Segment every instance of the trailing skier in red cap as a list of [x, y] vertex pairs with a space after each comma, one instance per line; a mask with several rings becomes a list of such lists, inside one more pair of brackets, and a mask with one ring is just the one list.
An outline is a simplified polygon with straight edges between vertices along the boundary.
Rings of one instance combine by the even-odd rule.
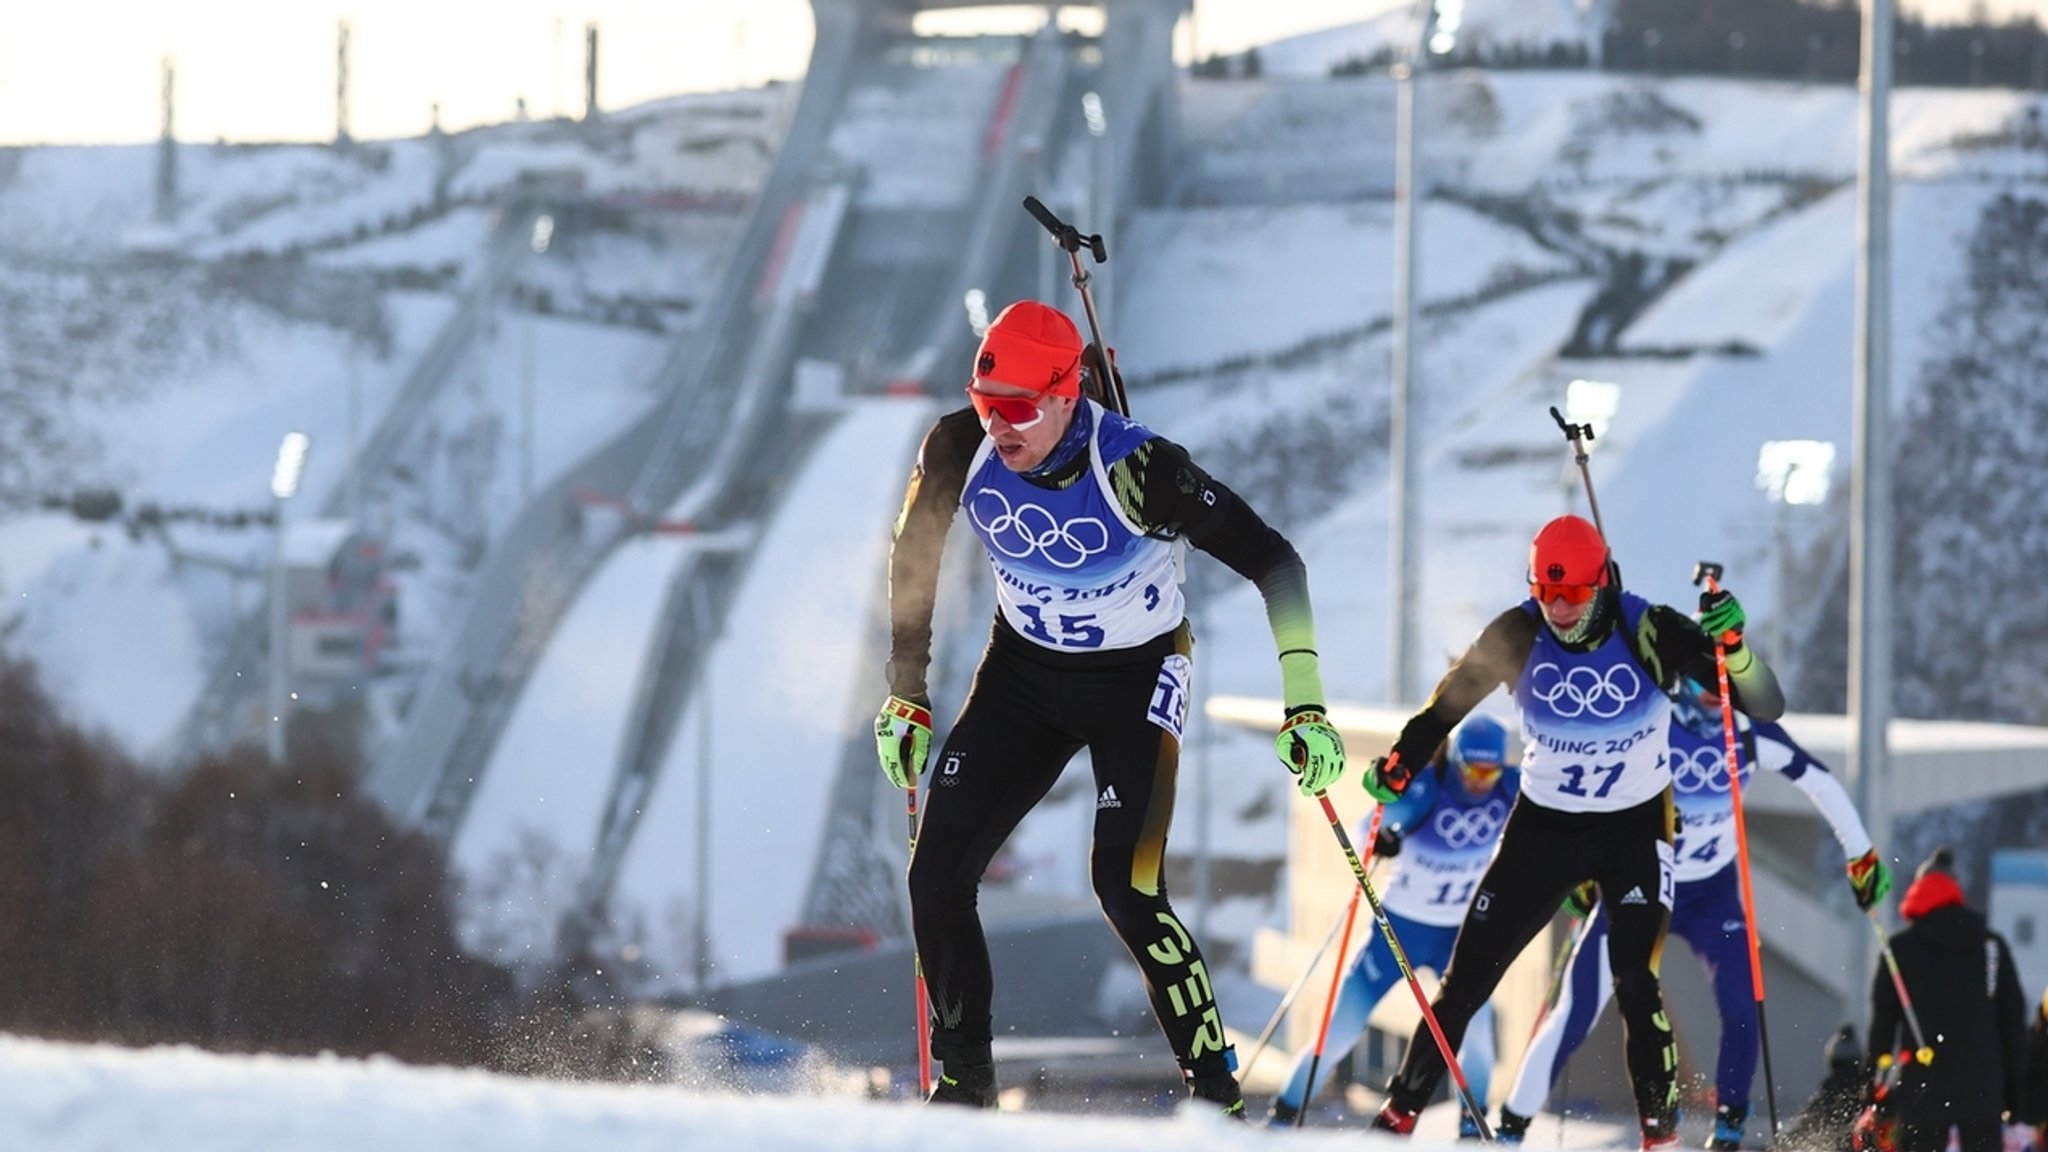
[[[1702, 594], [1699, 620], [1621, 590], [1607, 546], [1592, 523], [1567, 515], [1545, 525], [1532, 541], [1527, 599], [1494, 619], [1438, 683], [1426, 706], [1406, 723], [1390, 754], [1376, 761], [1364, 784], [1383, 803], [1398, 798], [1444, 736], [1496, 687], [1506, 687], [1519, 710], [1525, 741], [1521, 796], [1466, 914], [1432, 1008], [1450, 1046], [1458, 1045], [1473, 1014], [1488, 1000], [1505, 970], [1578, 885], [1595, 882], [1610, 926], [1608, 946], [1645, 1150], [1676, 1147], [1676, 1044], [1662, 1004], [1657, 967], [1673, 901], [1673, 807], [1669, 733], [1672, 691], [1687, 676], [1704, 683], [1715, 680], [1715, 641], [1723, 644], [1734, 705], [1757, 720], [1777, 720], [1785, 704], [1774, 674], [1742, 641], [1743, 610], [1724, 589]], [[1405, 1135], [1437, 1088], [1447, 1067], [1435, 1044], [1425, 1037], [1410, 1045], [1374, 1126]]]
[[[1942, 846], [1920, 865], [1898, 908], [1907, 926], [1889, 940], [1928, 1052], [1915, 1053], [1916, 1038], [1891, 976], [1880, 961], [1870, 981], [1870, 1073], [1882, 1082], [1873, 1109], [1858, 1121], [1858, 1147], [1893, 1152], [1941, 1152], [1955, 1146], [1963, 1152], [1996, 1152], [2007, 1144], [2003, 1124], [2024, 1118], [2026, 1068], [2025, 1005], [2009, 943], [1966, 904], [1951, 849]], [[2014, 1132], [2015, 1142], [2030, 1135]]]
[[888, 698], [875, 724], [879, 758], [891, 783], [906, 788], [925, 767], [933, 729], [926, 677], [939, 564], [949, 524], [960, 509], [989, 555], [999, 609], [970, 693], [943, 747], [910, 868], [913, 931], [929, 989], [933, 1052], [945, 1065], [933, 1102], [994, 1105], [992, 968], [976, 904], [981, 875], [1002, 844], [1083, 746], [1091, 749], [1096, 803], [1091, 869], [1095, 892], [1111, 925], [1134, 958], [1191, 1094], [1241, 1115], [1243, 1105], [1206, 964], [1166, 897], [1164, 864], [1192, 671], [1193, 636], [1184, 615], [1176, 538], [1203, 549], [1260, 587], [1278, 653], [1286, 707], [1276, 751], [1309, 794], [1335, 783], [1344, 765], [1341, 740], [1326, 718], [1305, 568], [1293, 547], [1237, 496], [1197, 467], [1182, 448], [1083, 395], [1084, 376], [1111, 371], [1064, 313], [1026, 300], [1002, 311], [981, 342], [967, 392], [972, 405], [941, 417], [924, 441], [897, 526], [890, 561], [891, 649]]

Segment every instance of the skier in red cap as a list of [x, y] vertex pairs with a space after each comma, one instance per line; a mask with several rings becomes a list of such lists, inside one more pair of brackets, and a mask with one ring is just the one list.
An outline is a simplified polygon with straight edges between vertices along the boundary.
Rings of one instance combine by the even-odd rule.
[[[1734, 705], [1757, 720], [1776, 720], [1785, 706], [1775, 675], [1741, 639], [1745, 618], [1739, 602], [1723, 589], [1702, 594], [1699, 620], [1623, 591], [1606, 545], [1593, 523], [1566, 515], [1547, 523], [1531, 543], [1527, 599], [1493, 619], [1439, 682], [1425, 707], [1406, 723], [1390, 754], [1375, 761], [1364, 784], [1383, 803], [1397, 798], [1450, 730], [1498, 686], [1511, 692], [1526, 740], [1521, 795], [1469, 907], [1433, 1006], [1448, 1043], [1458, 1045], [1472, 1016], [1489, 998], [1507, 967], [1579, 884], [1595, 882], [1609, 923], [1609, 952], [1645, 1150], [1677, 1146], [1676, 1044], [1662, 1004], [1657, 967], [1673, 901], [1673, 796], [1668, 751], [1673, 691], [1684, 677], [1714, 683], [1716, 639], [1724, 646]], [[1406, 1135], [1447, 1069], [1430, 1036], [1418, 1035], [1393, 1079], [1375, 1127]]]
[[998, 315], [978, 348], [965, 407], [942, 417], [925, 438], [898, 521], [890, 561], [891, 648], [888, 697], [875, 724], [879, 758], [891, 783], [907, 788], [925, 768], [933, 727], [926, 679], [939, 565], [949, 524], [963, 510], [993, 569], [998, 611], [972, 688], [942, 748], [909, 870], [913, 930], [929, 989], [933, 1052], [945, 1065], [932, 1101], [988, 1107], [995, 1103], [991, 966], [976, 903], [981, 876], [1005, 840], [1083, 746], [1091, 751], [1096, 799], [1090, 874], [1104, 913], [1136, 963], [1191, 1094], [1241, 1116], [1243, 1105], [1206, 963], [1166, 897], [1165, 852], [1191, 681], [1193, 640], [1181, 596], [1179, 538], [1211, 554], [1260, 588], [1276, 645], [1286, 706], [1276, 751], [1308, 794], [1336, 782], [1344, 765], [1341, 739], [1326, 718], [1305, 568], [1291, 544], [1171, 442], [1084, 395], [1085, 377], [1111, 370], [1062, 312], [1022, 300]]
[[1889, 938], [1893, 956], [1911, 1004], [1903, 1003], [1884, 961], [1875, 965], [1869, 984], [1870, 1043], [1866, 1069], [1877, 1082], [1871, 1109], [1857, 1122], [1859, 1148], [1896, 1152], [1993, 1152], [2029, 1143], [2032, 1133], [2005, 1128], [2026, 1118], [2026, 1005], [2009, 943], [1966, 903], [1952, 848], [1939, 847], [1919, 866], [1898, 907], [1906, 927]]

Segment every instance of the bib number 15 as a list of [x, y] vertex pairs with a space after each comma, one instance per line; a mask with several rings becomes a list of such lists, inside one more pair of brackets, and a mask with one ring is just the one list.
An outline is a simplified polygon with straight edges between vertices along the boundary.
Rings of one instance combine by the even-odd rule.
[[[1558, 792], [1577, 797], [1607, 798], [1625, 768], [1625, 762], [1617, 762], [1613, 764], [1594, 766], [1589, 770], [1587, 766], [1576, 764], [1564, 765], [1561, 770], [1568, 780], [1558, 786]], [[1597, 786], [1589, 792], [1586, 781], [1590, 774]]]
[[1093, 614], [1053, 614], [1050, 627], [1043, 609], [1035, 605], [1017, 605], [1017, 610], [1027, 622], [1023, 630], [1027, 635], [1043, 644], [1061, 647], [1090, 649], [1100, 647], [1105, 638], [1105, 630], [1094, 622], [1097, 617]]

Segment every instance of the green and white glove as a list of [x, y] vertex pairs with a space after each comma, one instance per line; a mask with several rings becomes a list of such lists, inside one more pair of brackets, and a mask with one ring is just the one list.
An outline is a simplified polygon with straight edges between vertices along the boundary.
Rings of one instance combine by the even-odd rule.
[[1859, 911], [1868, 911], [1880, 902], [1891, 889], [1891, 877], [1889, 871], [1874, 848], [1860, 857], [1847, 863], [1846, 870], [1854, 892]]
[[1366, 770], [1361, 781], [1363, 788], [1380, 804], [1390, 804], [1399, 799], [1412, 779], [1412, 775], [1401, 761], [1398, 752], [1391, 752], [1385, 756], [1375, 758]]
[[912, 698], [890, 695], [875, 720], [875, 735], [881, 769], [894, 787], [901, 789], [912, 787], [923, 770], [929, 755], [932, 732], [932, 723], [929, 701], [921, 697]]
[[1316, 795], [1337, 782], [1343, 772], [1345, 760], [1341, 737], [1319, 708], [1311, 706], [1291, 710], [1276, 739], [1276, 754], [1295, 776], [1303, 795]]
[[1741, 646], [1743, 629], [1746, 625], [1746, 615], [1739, 601], [1724, 588], [1701, 592], [1696, 619], [1709, 637], [1722, 644], [1726, 649], [1733, 650]]

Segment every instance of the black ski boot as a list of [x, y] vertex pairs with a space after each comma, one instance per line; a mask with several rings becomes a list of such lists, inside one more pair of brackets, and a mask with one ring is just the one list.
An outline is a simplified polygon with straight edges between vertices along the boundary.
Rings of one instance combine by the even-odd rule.
[[987, 1043], [971, 1044], [956, 1044], [941, 1042], [934, 1045], [944, 1050], [942, 1061], [944, 1071], [927, 1102], [987, 1109], [997, 1108], [997, 1095], [991, 1045]]
[[1191, 1098], [1206, 1101], [1220, 1106], [1223, 1115], [1236, 1119], [1245, 1119], [1245, 1105], [1239, 1084], [1234, 1075], [1235, 1051], [1227, 1048], [1223, 1054], [1202, 1057], [1192, 1066], [1183, 1065], [1182, 1074]]
[[1532, 1118], [1515, 1113], [1504, 1104], [1500, 1109], [1499, 1123], [1495, 1131], [1496, 1140], [1503, 1144], [1521, 1144], [1525, 1140]]
[[966, 1065], [957, 1067], [949, 1062], [926, 1103], [960, 1105], [991, 1110], [998, 1105], [993, 1065]]
[[1297, 1127], [1300, 1110], [1282, 1098], [1276, 1096], [1271, 1105], [1267, 1119], [1267, 1127], [1276, 1129]]

